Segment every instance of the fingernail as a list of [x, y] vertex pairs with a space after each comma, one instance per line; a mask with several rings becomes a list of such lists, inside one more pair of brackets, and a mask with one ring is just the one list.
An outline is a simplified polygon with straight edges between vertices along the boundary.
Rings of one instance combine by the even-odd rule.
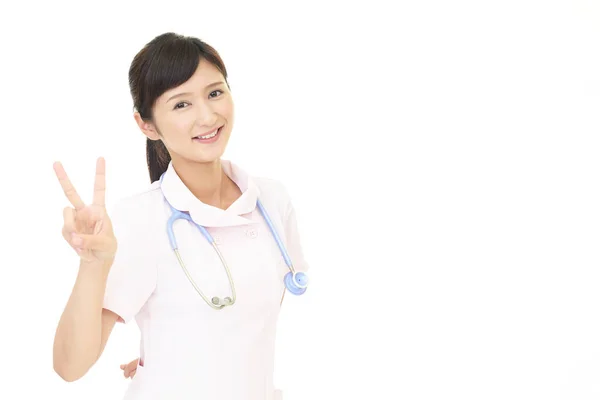
[[98, 221], [95, 225], [94, 232], [96, 234], [100, 232], [102, 228], [102, 220]]

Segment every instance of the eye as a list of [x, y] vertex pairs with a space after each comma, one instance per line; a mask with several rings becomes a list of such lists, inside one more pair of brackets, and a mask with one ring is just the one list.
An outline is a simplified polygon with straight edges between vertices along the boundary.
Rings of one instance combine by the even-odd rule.
[[185, 108], [186, 105], [189, 105], [189, 103], [185, 102], [180, 102], [176, 104], [174, 108], [176, 111], [176, 109], [180, 109]]
[[212, 91], [209, 96], [209, 98], [214, 98], [219, 96], [224, 93], [223, 92], [222, 90], [218, 89], [219, 90]]

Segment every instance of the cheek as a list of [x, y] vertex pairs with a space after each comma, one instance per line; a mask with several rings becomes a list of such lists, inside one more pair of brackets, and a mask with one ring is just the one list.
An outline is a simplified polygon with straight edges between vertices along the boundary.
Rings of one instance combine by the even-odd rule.
[[161, 120], [160, 129], [164, 141], [168, 148], [177, 150], [185, 142], [187, 144], [190, 138], [190, 133], [193, 128], [194, 124], [193, 118], [181, 115], [176, 118], [165, 118]]
[[228, 122], [232, 123], [234, 116], [234, 106], [233, 102], [231, 98], [229, 98], [219, 104], [219, 108], [218, 113], [228, 120]]
[[188, 136], [190, 131], [194, 126], [195, 121], [191, 113], [187, 115], [183, 115], [174, 122], [174, 128], [179, 135], [184, 135]]
[[166, 135], [168, 135], [171, 141], [177, 141], [184, 137], [187, 138], [189, 137], [190, 133], [194, 126], [194, 119], [191, 113], [188, 113], [188, 115], [183, 114], [179, 115], [175, 118], [170, 119], [165, 126], [164, 130]]

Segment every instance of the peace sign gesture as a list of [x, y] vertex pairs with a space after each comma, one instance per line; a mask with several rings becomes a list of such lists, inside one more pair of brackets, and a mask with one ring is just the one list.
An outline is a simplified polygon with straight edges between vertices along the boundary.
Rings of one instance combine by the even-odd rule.
[[110, 219], [107, 214], [105, 206], [105, 162], [104, 158], [98, 158], [96, 166], [96, 175], [95, 179], [93, 201], [91, 205], [86, 205], [82, 200], [73, 186], [60, 162], [54, 163], [54, 170], [64, 192], [73, 207], [66, 207], [63, 212], [64, 222], [62, 233], [63, 237], [75, 250], [80, 256], [83, 261], [93, 263], [97, 262], [101, 263], [113, 259], [116, 252], [117, 244]]

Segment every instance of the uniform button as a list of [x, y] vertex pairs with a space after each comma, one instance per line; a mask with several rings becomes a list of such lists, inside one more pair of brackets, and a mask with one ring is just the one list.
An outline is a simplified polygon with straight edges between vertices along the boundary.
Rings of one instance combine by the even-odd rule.
[[215, 244], [219, 245], [222, 244], [222, 240], [220, 236], [217, 235], [213, 237], [213, 238], [215, 242]]
[[258, 234], [255, 229], [250, 229], [246, 231], [248, 237], [252, 238], [256, 238], [258, 235]]

